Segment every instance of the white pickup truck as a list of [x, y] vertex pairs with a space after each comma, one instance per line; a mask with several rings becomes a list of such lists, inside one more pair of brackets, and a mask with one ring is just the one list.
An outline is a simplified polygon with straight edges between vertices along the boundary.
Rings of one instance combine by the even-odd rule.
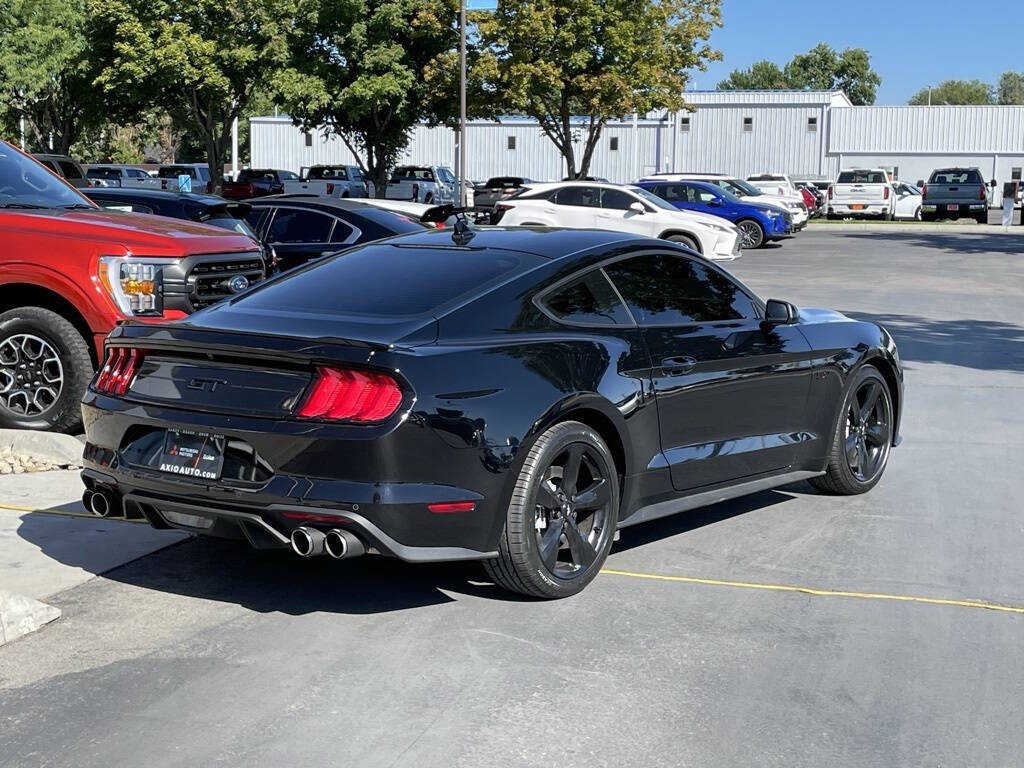
[[299, 179], [287, 180], [283, 182], [284, 194], [301, 194], [339, 198], [369, 198], [369, 187], [358, 166], [352, 165], [315, 165], [308, 168], [301, 168]]
[[895, 194], [887, 171], [883, 169], [848, 169], [841, 170], [835, 183], [829, 188], [827, 218], [831, 219], [864, 216], [877, 217], [887, 221], [893, 218], [895, 211]]
[[398, 166], [392, 174], [387, 186], [385, 198], [395, 200], [404, 200], [434, 205], [458, 202], [458, 182], [452, 170], [446, 167], [432, 166], [410, 166]]

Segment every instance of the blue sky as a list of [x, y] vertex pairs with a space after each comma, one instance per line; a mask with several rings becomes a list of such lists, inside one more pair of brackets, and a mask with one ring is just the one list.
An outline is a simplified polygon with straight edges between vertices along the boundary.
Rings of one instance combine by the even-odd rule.
[[[982, 0], [774, 0], [722, 0], [724, 26], [713, 34], [711, 43], [723, 53], [723, 61], [711, 64], [706, 72], [695, 73], [696, 87], [710, 90], [734, 69], [747, 67], [756, 60], [769, 59], [783, 66], [795, 53], [806, 51], [822, 40], [836, 48], [863, 47], [869, 51], [874, 69], [883, 77], [876, 104], [904, 104], [920, 87], [947, 79], [979, 79], [993, 83], [1004, 70], [1024, 71], [1024, 0], [1005, 0], [993, 3]], [[470, 7], [494, 7], [494, 0], [468, 0]]]

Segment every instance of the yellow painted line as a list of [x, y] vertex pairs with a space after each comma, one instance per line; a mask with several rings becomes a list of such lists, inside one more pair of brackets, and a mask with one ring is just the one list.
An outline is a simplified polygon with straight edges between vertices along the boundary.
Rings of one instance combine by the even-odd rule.
[[4, 509], [8, 510], [26, 512], [33, 512], [37, 511], [36, 509], [3, 503], [0, 503], [0, 509]]
[[737, 581], [645, 573], [604, 568], [600, 573], [647, 580], [774, 591], [801, 593], [816, 596], [854, 598], [974, 608], [1019, 614], [1024, 614], [1024, 607], [1002, 604], [979, 600], [967, 600], [906, 595], [826, 589], [791, 585]]

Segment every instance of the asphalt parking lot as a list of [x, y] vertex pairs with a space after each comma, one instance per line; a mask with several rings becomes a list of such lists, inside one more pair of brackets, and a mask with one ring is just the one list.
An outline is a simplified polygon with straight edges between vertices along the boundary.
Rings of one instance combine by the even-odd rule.
[[792, 766], [1017, 765], [1024, 750], [1024, 578], [1021, 452], [1024, 440], [1024, 237], [1001, 235], [809, 231], [783, 245], [748, 253], [731, 269], [762, 295], [839, 309], [885, 323], [899, 342], [907, 376], [903, 438], [880, 485], [865, 497], [832, 499], [801, 484], [625, 530], [602, 575], [576, 599], [546, 603], [521, 600], [496, 590], [475, 566], [408, 566], [380, 559], [302, 561], [289, 553], [259, 553], [228, 543], [189, 539], [58, 595], [65, 618], [0, 650], [0, 766], [223, 765], [492, 766]]

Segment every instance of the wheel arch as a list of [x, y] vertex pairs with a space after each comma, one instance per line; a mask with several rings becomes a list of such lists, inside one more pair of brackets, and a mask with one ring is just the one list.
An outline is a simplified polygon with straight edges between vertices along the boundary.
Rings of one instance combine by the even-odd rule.
[[86, 342], [94, 366], [98, 365], [96, 350], [93, 341], [93, 332], [85, 317], [76, 306], [76, 305], [60, 294], [48, 288], [36, 284], [15, 282], [0, 284], [0, 313], [21, 307], [35, 306], [50, 310], [62, 316], [76, 328]]
[[[900, 425], [902, 412], [901, 389], [897, 372], [894, 363], [880, 353], [864, 359], [864, 365], [873, 367], [878, 370], [888, 386], [893, 405], [893, 420], [896, 428]], [[894, 442], [898, 435], [898, 429], [893, 428], [893, 437]]]
[[556, 424], [568, 421], [577, 421], [594, 429], [606, 443], [614, 458], [618, 474], [623, 480], [630, 474], [633, 458], [627, 430], [620, 413], [597, 393], [572, 396], [547, 412], [547, 414], [537, 421], [529, 437], [530, 444], [543, 432]]
[[676, 228], [672, 228], [664, 231], [659, 234], [658, 238], [663, 240], [674, 235], [681, 235], [689, 238], [696, 244], [696, 250], [699, 254], [703, 255], [702, 245], [699, 237], [693, 233], [688, 231]]

